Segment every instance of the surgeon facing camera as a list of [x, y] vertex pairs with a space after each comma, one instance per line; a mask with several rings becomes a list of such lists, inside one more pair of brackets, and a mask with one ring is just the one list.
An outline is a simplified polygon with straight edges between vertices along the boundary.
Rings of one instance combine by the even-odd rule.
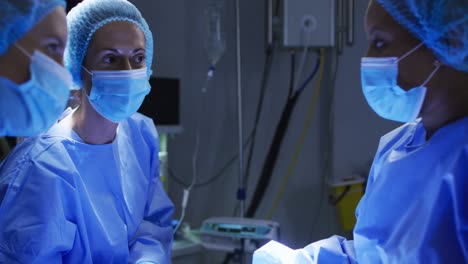
[[67, 30], [65, 12], [65, 1], [61, 0], [40, 1], [26, 0], [1, 0], [0, 5], [0, 136], [34, 136], [45, 131], [53, 125], [65, 108], [72, 85], [71, 75], [63, 66], [63, 55], [67, 39]]
[[136, 112], [151, 89], [148, 80], [151, 74], [153, 50], [153, 37], [148, 25], [135, 6], [125, 0], [85, 0], [72, 9], [67, 16], [69, 37], [64, 56], [65, 65], [71, 72], [76, 86], [81, 87], [81, 103], [77, 108], [64, 114], [60, 121], [39, 137], [28, 139], [16, 147], [0, 167], [0, 263], [170, 263], [171, 258], [173, 205], [165, 193], [159, 178], [158, 139], [156, 128], [152, 120]]
[[371, 108], [383, 118], [405, 123], [400, 127], [382, 137], [369, 176], [366, 191], [356, 210], [357, 222], [353, 232], [354, 240], [347, 240], [343, 237], [335, 236], [310, 244], [303, 249], [293, 250], [273, 240], [254, 253], [253, 263], [464, 263], [468, 263], [468, 17], [468, 2], [464, 0], [371, 0], [367, 12], [365, 28], [369, 42], [367, 54], [361, 61], [361, 77], [363, 94]]

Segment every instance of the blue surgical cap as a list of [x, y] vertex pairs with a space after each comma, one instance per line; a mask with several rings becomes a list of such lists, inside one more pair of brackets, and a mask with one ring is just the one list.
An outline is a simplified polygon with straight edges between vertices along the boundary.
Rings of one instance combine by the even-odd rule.
[[64, 55], [64, 64], [70, 71], [76, 84], [81, 87], [82, 81], [81, 76], [82, 64], [87, 52], [90, 41], [94, 33], [101, 27], [110, 22], [117, 21], [128, 21], [135, 24], [141, 29], [144, 34], [146, 42], [146, 64], [149, 75], [151, 71], [153, 52], [153, 37], [148, 25], [137, 8], [132, 4], [125, 0], [85, 0], [72, 9], [67, 16], [68, 29], [69, 33], [67, 46]]
[[0, 55], [3, 55], [11, 45], [19, 40], [49, 13], [57, 7], [60, 6], [66, 7], [66, 4], [64, 0], [0, 0]]
[[419, 39], [424, 42], [427, 47], [431, 49], [440, 61], [458, 70], [468, 72], [468, 0], [377, 0], [397, 22], [407, 29]]

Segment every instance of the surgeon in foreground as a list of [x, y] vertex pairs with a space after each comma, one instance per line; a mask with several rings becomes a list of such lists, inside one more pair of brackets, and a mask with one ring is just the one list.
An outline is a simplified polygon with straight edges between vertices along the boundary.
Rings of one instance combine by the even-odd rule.
[[40, 137], [28, 139], [17, 147], [0, 167], [0, 263], [170, 263], [173, 205], [165, 193], [159, 180], [158, 139], [156, 129], [152, 120], [136, 112], [145, 97], [150, 92], [149, 79], [153, 52], [153, 38], [147, 24], [136, 7], [126, 0], [85, 0], [70, 11], [67, 17], [70, 38], [65, 53], [65, 65], [71, 70], [76, 84], [82, 87], [81, 104]]
[[64, 0], [0, 0], [0, 136], [34, 136], [45, 131], [53, 125], [65, 109], [72, 85], [71, 75], [63, 66], [63, 55], [67, 39], [67, 31]]
[[356, 211], [357, 222], [354, 231], [354, 241], [348, 241], [341, 237], [335, 236], [310, 244], [302, 249], [294, 250], [272, 241], [256, 251], [253, 258], [254, 264], [267, 263], [468, 263], [468, 1], [461, 0], [371, 0], [367, 11], [366, 28], [369, 44], [367, 55], [361, 61], [361, 76], [363, 93], [368, 103], [375, 112], [384, 118], [405, 123], [404, 125], [382, 137], [371, 170], [366, 191]]

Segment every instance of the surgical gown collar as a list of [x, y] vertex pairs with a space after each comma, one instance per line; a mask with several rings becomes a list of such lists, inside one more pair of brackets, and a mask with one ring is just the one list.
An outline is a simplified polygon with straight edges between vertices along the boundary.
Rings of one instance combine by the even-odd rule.
[[52, 136], [60, 136], [72, 141], [83, 144], [95, 146], [109, 146], [117, 144], [117, 139], [119, 134], [120, 126], [120, 122], [117, 127], [116, 136], [113, 141], [109, 144], [97, 144], [99, 145], [89, 144], [85, 143], [83, 139], [72, 129], [70, 123], [72, 114], [76, 111], [76, 108], [72, 110], [67, 108], [62, 115], [59, 120], [46, 134]]
[[415, 125], [416, 127], [409, 139], [408, 143], [406, 145], [407, 148], [417, 148], [425, 144], [426, 142], [426, 131], [423, 125], [422, 119], [418, 117], [418, 119], [414, 121], [411, 125]]
[[433, 141], [436, 141], [436, 138], [448, 136], [446, 134], [453, 130], [454, 127], [459, 127], [461, 133], [467, 133], [468, 127], [468, 116], [450, 123], [438, 129], [428, 141], [426, 138], [427, 133], [421, 118], [419, 118], [412, 123], [408, 124], [411, 126], [417, 126], [413, 131], [412, 135], [409, 137], [408, 141], [405, 146], [410, 149], [418, 148]]

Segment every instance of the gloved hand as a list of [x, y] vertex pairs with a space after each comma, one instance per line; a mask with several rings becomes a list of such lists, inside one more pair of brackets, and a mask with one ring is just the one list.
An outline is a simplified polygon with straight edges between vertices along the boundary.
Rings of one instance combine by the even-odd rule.
[[262, 247], [255, 251], [253, 257], [253, 264], [292, 264], [290, 263], [299, 264], [312, 264], [313, 261], [306, 251], [302, 249], [294, 250], [282, 244], [275, 241], [270, 241]]

